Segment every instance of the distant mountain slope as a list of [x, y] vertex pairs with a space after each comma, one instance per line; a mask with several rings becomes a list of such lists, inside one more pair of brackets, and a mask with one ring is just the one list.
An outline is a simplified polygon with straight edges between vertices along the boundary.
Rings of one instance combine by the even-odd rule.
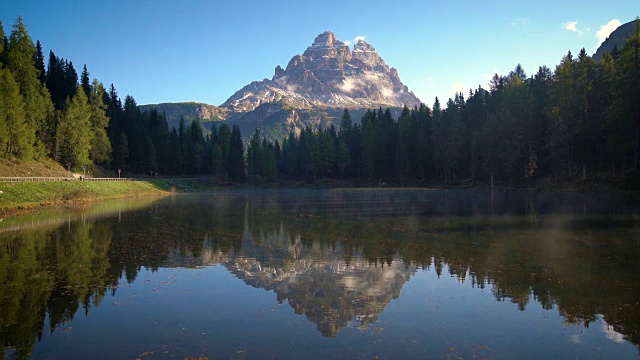
[[205, 122], [226, 120], [227, 110], [213, 105], [203, 103], [191, 102], [184, 102], [182, 103], [170, 103], [150, 104], [138, 106], [141, 111], [146, 111], [156, 107], [159, 113], [164, 113], [168, 122], [169, 126], [175, 126], [179, 123], [180, 117], [184, 117], [185, 121], [189, 123], [196, 119], [200, 119]]
[[634, 20], [620, 26], [610, 34], [608, 38], [602, 43], [593, 56], [594, 60], [599, 61], [602, 57], [605, 52], [611, 53], [616, 46], [618, 50], [621, 50], [625, 43], [627, 38], [637, 29], [635, 23], [640, 20]]

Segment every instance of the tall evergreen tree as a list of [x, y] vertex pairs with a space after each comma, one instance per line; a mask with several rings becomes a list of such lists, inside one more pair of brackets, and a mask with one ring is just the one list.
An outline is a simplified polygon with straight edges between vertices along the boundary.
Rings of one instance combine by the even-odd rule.
[[88, 103], [87, 97], [81, 87], [78, 87], [75, 95], [72, 99], [68, 99], [63, 115], [58, 126], [57, 136], [60, 146], [59, 161], [63, 164], [70, 162], [73, 168], [78, 170], [87, 165], [91, 164], [90, 155], [91, 145], [94, 134], [91, 122], [91, 108]]
[[246, 179], [245, 168], [244, 151], [240, 131], [238, 125], [234, 125], [231, 132], [231, 136], [229, 148], [229, 161], [228, 169], [230, 182], [243, 183]]
[[222, 155], [222, 160], [225, 168], [228, 174], [230, 172], [229, 167], [229, 153], [231, 137], [231, 130], [227, 124], [223, 122], [220, 126], [218, 130], [217, 142], [221, 149]]
[[36, 45], [35, 64], [36, 68], [39, 72], [39, 78], [41, 83], [45, 83], [46, 79], [46, 74], [44, 62], [44, 58], [41, 44], [38, 39]]
[[415, 152], [412, 142], [413, 130], [410, 110], [405, 105], [398, 120], [398, 137], [396, 151], [396, 173], [401, 183], [404, 184], [407, 178], [411, 175], [410, 170], [411, 162], [410, 160], [411, 154]]
[[91, 85], [89, 77], [90, 75], [85, 64], [83, 67], [83, 70], [81, 74], [81, 85], [86, 94], [90, 94], [91, 90]]
[[189, 152], [188, 156], [189, 158], [188, 162], [189, 166], [189, 173], [199, 175], [205, 164], [205, 158], [206, 150], [205, 141], [202, 129], [202, 125], [199, 120], [194, 120], [189, 127], [189, 139], [187, 139]]
[[25, 110], [22, 97], [19, 91], [19, 86], [13, 77], [11, 71], [0, 66], [0, 157], [6, 158], [11, 155], [26, 158], [30, 157], [33, 140], [32, 135], [29, 131], [26, 121]]
[[563, 164], [567, 172], [570, 173], [573, 162], [574, 128], [576, 123], [574, 117], [575, 113], [574, 105], [575, 91], [574, 80], [574, 60], [570, 51], [556, 67], [550, 89], [553, 101], [549, 108], [550, 110], [550, 145], [552, 156], [555, 160], [556, 164], [556, 169], [561, 169]]
[[0, 19], [0, 67], [2, 67], [5, 63], [6, 65], [6, 52], [5, 43], [7, 43], [7, 41], [2, 21]]
[[247, 172], [249, 176], [263, 175], [264, 166], [263, 161], [262, 155], [260, 130], [256, 128], [249, 142], [249, 145], [247, 151]]
[[[45, 145], [50, 149], [52, 145], [46, 137], [47, 118], [51, 116], [53, 110], [47, 89], [39, 80], [40, 75], [35, 65], [36, 50], [23, 22], [21, 17], [19, 17], [13, 27], [9, 40], [9, 49], [7, 55], [7, 63], [8, 67], [12, 72], [20, 88], [20, 92], [24, 100], [25, 112], [29, 132], [32, 133], [29, 140], [36, 151], [36, 155], [41, 155], [46, 152]], [[25, 155], [30, 151], [26, 150]]]
[[111, 144], [107, 135], [107, 130], [110, 118], [106, 115], [107, 107], [103, 102], [105, 90], [102, 84], [95, 78], [90, 88], [90, 92], [88, 101], [91, 115], [91, 130], [93, 133], [91, 144], [90, 159], [95, 163], [105, 163], [111, 160]]
[[46, 85], [50, 93], [51, 99], [56, 109], [61, 110], [64, 108], [65, 101], [68, 96], [66, 93], [64, 83], [65, 83], [64, 62], [54, 54], [55, 53], [50, 49], [46, 77]]

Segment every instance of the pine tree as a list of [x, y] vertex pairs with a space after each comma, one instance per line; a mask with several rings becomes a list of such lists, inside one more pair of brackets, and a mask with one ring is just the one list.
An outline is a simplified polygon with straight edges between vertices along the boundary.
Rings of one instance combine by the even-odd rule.
[[19, 85], [15, 80], [10, 70], [0, 67], [0, 157], [6, 158], [11, 155], [26, 158], [30, 157], [31, 153], [33, 140], [27, 126], [24, 104], [19, 91]]
[[42, 50], [42, 47], [38, 39], [36, 44], [36, 48], [35, 63], [36, 68], [39, 72], [39, 79], [41, 83], [45, 83], [46, 79], [46, 73], [44, 65], [44, 58]]
[[89, 77], [90, 76], [86, 66], [86, 63], [83, 67], [83, 70], [81, 74], [81, 85], [86, 94], [90, 94], [91, 92], [91, 85]]
[[334, 172], [336, 157], [336, 134], [332, 124], [329, 129], [318, 134], [321, 154], [322, 159], [321, 166], [323, 176], [327, 177], [331, 177]]
[[556, 66], [550, 91], [553, 103], [549, 105], [550, 113], [550, 118], [549, 127], [551, 155], [555, 160], [557, 169], [561, 168], [560, 164], [564, 164], [568, 173], [570, 173], [573, 163], [574, 127], [575, 125], [574, 112], [574, 60], [570, 51], [562, 60], [560, 64]]
[[351, 117], [349, 111], [345, 108], [342, 116], [341, 119], [339, 131], [341, 134], [345, 134], [349, 133], [352, 129], [353, 125]]
[[63, 164], [70, 162], [73, 168], [78, 170], [87, 165], [91, 164], [90, 156], [91, 145], [94, 134], [91, 122], [91, 108], [88, 103], [87, 97], [81, 87], [78, 87], [75, 96], [67, 101], [63, 116], [58, 125], [57, 135], [60, 146], [60, 160]]
[[229, 173], [229, 153], [231, 137], [231, 130], [227, 124], [223, 122], [220, 126], [218, 130], [217, 142], [221, 149], [222, 153], [222, 160], [227, 173]]
[[187, 140], [189, 143], [189, 169], [191, 174], [195, 174], [199, 175], [204, 165], [205, 153], [205, 148], [204, 137], [202, 129], [202, 123], [198, 120], [196, 120], [191, 123], [189, 130], [189, 139]]
[[341, 179], [344, 179], [346, 171], [350, 164], [351, 160], [348, 146], [344, 138], [340, 138], [338, 144], [337, 152], [336, 157], [336, 163], [340, 171], [340, 175]]
[[114, 159], [114, 170], [119, 169], [123, 171], [128, 168], [128, 162], [130, 157], [129, 146], [129, 141], [126, 134], [123, 130], [120, 134], [118, 144], [118, 150], [116, 153], [117, 156]]
[[263, 175], [264, 167], [262, 156], [261, 151], [262, 153], [260, 131], [257, 127], [249, 142], [249, 145], [247, 151], [247, 172], [249, 176], [259, 175]]
[[594, 111], [597, 99], [593, 98], [595, 93], [594, 84], [596, 77], [596, 65], [592, 58], [586, 54], [584, 47], [580, 52], [575, 67], [575, 96], [574, 105], [576, 106], [575, 113], [576, 126], [575, 135], [575, 157], [582, 168], [583, 181], [586, 179], [587, 170], [587, 166], [594, 166], [597, 162], [599, 154], [602, 152], [602, 118], [595, 116]]
[[153, 175], [158, 169], [158, 164], [157, 160], [156, 153], [153, 143], [150, 137], [146, 137], [145, 144], [146, 149], [145, 150], [145, 168], [147, 173]]
[[402, 184], [403, 184], [410, 174], [410, 155], [412, 152], [412, 138], [411, 115], [409, 110], [405, 105], [398, 120], [398, 137], [396, 151], [396, 172]]
[[63, 110], [67, 95], [64, 88], [64, 76], [65, 78], [63, 61], [59, 58], [50, 49], [49, 56], [46, 77], [46, 85], [50, 93], [52, 102], [57, 110]]
[[211, 169], [212, 175], [217, 176], [223, 176], [226, 172], [224, 168], [224, 163], [223, 159], [222, 150], [219, 144], [214, 143], [211, 148]]
[[[28, 140], [36, 151], [36, 155], [41, 155], [46, 151], [44, 147], [46, 146], [50, 149], [52, 145], [46, 137], [47, 118], [51, 115], [53, 110], [47, 89], [39, 80], [39, 72], [35, 65], [36, 49], [22, 21], [22, 17], [19, 17], [13, 27], [9, 40], [9, 50], [7, 54], [7, 66], [12, 72], [20, 88], [20, 93], [24, 100], [25, 112], [29, 134]], [[25, 148], [25, 154], [31, 152]]]
[[64, 72], [65, 76], [65, 81], [64, 86], [66, 97], [70, 97], [74, 95], [78, 86], [78, 76], [76, 71], [71, 61], [65, 61], [65, 68]]
[[229, 178], [231, 182], [242, 183], [246, 181], [244, 151], [240, 131], [238, 125], [234, 125], [231, 132], [231, 136], [229, 148], [229, 164], [228, 166]]
[[95, 163], [105, 163], [111, 160], [111, 153], [112, 151], [111, 144], [107, 135], [107, 127], [108, 129], [110, 119], [106, 116], [107, 107], [103, 102], [105, 90], [102, 84], [95, 78], [90, 88], [89, 101], [91, 117], [91, 127], [93, 134], [91, 144], [90, 159]]
[[545, 174], [549, 173], [551, 161], [550, 158], [549, 143], [547, 134], [549, 126], [549, 113], [547, 110], [549, 103], [549, 85], [552, 79], [553, 75], [550, 69], [545, 66], [540, 66], [530, 83], [531, 103], [531, 116], [533, 123], [535, 144], [530, 161], [530, 176], [534, 176], [537, 174]]
[[421, 104], [418, 110], [417, 121], [418, 127], [416, 131], [417, 135], [416, 144], [417, 142], [416, 151], [417, 155], [416, 160], [418, 164], [418, 172], [420, 180], [424, 180], [433, 176], [433, 164], [432, 160], [433, 146], [433, 139], [431, 111], [426, 105]]
[[262, 152], [261, 156], [264, 167], [263, 176], [265, 181], [273, 181], [277, 176], [277, 169], [276, 150], [274, 145], [265, 139], [263, 139], [261, 147]]
[[0, 19], [0, 67], [2, 67], [5, 63], [6, 65], [6, 51], [5, 44], [7, 41], [2, 21]]

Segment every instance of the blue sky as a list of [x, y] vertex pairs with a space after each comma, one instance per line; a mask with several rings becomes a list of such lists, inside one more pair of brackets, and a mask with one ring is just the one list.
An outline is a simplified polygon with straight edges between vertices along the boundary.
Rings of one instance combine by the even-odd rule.
[[285, 67], [292, 56], [302, 53], [318, 34], [327, 30], [333, 31], [338, 39], [346, 42], [363, 35], [390, 66], [397, 68], [402, 81], [425, 103], [431, 105], [435, 97], [447, 100], [457, 89], [467, 93], [469, 88], [485, 87], [492, 73], [506, 74], [520, 62], [529, 75], [543, 64], [553, 68], [569, 50], [576, 54], [583, 47], [591, 54], [596, 50], [600, 35], [609, 33], [618, 22], [625, 23], [640, 15], [640, 2], [636, 0], [582, 1], [469, 1], [305, 1], [210, 1], [206, 0], [70, 1], [3, 0], [0, 4], [0, 17], [7, 35], [18, 15], [22, 16], [34, 41], [40, 40], [47, 56], [50, 48], [59, 56], [72, 60], [78, 72], [86, 63], [91, 74], [108, 86], [113, 82], [121, 98], [130, 93], [141, 104], [164, 102], [195, 101], [218, 105], [250, 81], [272, 78], [276, 65]]

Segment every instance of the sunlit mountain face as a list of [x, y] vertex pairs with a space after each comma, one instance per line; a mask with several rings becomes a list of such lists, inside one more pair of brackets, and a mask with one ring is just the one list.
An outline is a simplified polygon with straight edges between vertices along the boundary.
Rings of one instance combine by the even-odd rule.
[[317, 36], [312, 45], [305, 50], [302, 55], [295, 55], [284, 69], [278, 65], [271, 80], [267, 79], [253, 82], [238, 91], [220, 106], [232, 112], [243, 112], [252, 111], [262, 103], [280, 103], [294, 109], [333, 108], [365, 108], [415, 106], [420, 105], [420, 101], [400, 80], [397, 70], [388, 66], [376, 51], [374, 47], [360, 39], [351, 49], [331, 32], [327, 31]]

